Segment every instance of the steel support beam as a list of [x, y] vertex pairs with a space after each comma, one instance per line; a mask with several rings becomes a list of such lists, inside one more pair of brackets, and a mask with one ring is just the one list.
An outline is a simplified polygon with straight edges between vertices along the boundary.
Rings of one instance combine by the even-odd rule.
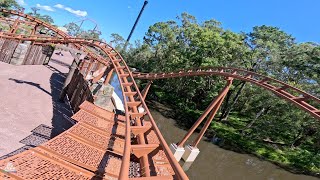
[[184, 144], [190, 137], [196, 129], [201, 123], [204, 119], [209, 113], [220, 101], [226, 95], [229, 90], [229, 89], [232, 84], [233, 78], [228, 77], [230, 78], [227, 79], [227, 83], [226, 85], [219, 94], [210, 104], [204, 112], [194, 124], [187, 133], [182, 140], [178, 143], [177, 142], [178, 147], [183, 147]]
[[31, 35], [35, 35], [36, 33], [36, 31], [38, 27], [38, 25], [37, 25], [33, 27], [31, 33]]
[[152, 83], [153, 83], [153, 81], [149, 81], [146, 86], [141, 92], [141, 93], [142, 94], [144, 101], [150, 88]]
[[10, 30], [10, 33], [15, 34], [17, 30], [19, 23], [20, 20], [18, 19], [21, 17], [17, 17], [12, 26]]
[[87, 76], [90, 75], [91, 69], [93, 65], [94, 61], [91, 59], [89, 59], [88, 65], [85, 73], [84, 74], [85, 79], [87, 79]]
[[226, 95], [226, 92], [224, 95], [218, 102], [214, 107], [211, 112], [207, 119], [207, 121], [206, 121], [204, 126], [202, 128], [199, 134], [192, 144], [193, 147], [197, 147], [197, 146], [204, 135], [205, 131], [207, 130], [216, 114], [218, 111]]
[[113, 66], [112, 68], [110, 68], [106, 71], [108, 71], [107, 76], [104, 82], [104, 85], [106, 85], [110, 83], [111, 78], [114, 71], [114, 70]]

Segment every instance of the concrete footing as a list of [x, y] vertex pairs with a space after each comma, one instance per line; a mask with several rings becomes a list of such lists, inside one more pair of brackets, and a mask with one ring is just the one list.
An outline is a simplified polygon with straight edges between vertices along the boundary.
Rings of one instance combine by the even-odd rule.
[[170, 148], [174, 155], [175, 159], [179, 162], [185, 152], [185, 149], [183, 147], [179, 147], [174, 143], [173, 142], [170, 146]]
[[142, 106], [142, 105], [138, 107], [138, 112], [141, 113], [145, 112], [145, 110]]
[[182, 157], [182, 159], [186, 162], [193, 162], [196, 158], [200, 152], [198, 148], [194, 147], [190, 146], [192, 145], [187, 145], [187, 147], [186, 145], [184, 149], [185, 151], [185, 152]]
[[[103, 81], [99, 81], [99, 82], [92, 84], [90, 88], [92, 93], [95, 97], [95, 99], [94, 104], [102, 108], [111, 112], [116, 108], [117, 109], [119, 109], [119, 105], [112, 100], [114, 97], [115, 92], [114, 91], [114, 87], [113, 87], [109, 84], [105, 85], [104, 86]], [[120, 101], [121, 103], [121, 100]]]

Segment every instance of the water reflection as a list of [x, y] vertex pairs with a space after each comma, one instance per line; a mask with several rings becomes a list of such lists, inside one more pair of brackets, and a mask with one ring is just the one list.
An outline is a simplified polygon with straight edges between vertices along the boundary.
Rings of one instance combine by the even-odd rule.
[[114, 88], [115, 93], [117, 94], [119, 98], [123, 101], [123, 96], [122, 92], [118, 78], [117, 74], [115, 73], [117, 72], [114, 72], [110, 81], [110, 86], [111, 84]]
[[193, 163], [194, 162], [186, 162], [182, 161], [182, 163], [180, 163], [181, 166], [184, 171], [188, 171], [191, 166]]

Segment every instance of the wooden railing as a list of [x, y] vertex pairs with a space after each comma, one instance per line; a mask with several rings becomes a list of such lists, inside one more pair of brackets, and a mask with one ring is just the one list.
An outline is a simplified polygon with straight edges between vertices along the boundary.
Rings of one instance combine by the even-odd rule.
[[94, 102], [94, 99], [88, 83], [84, 78], [84, 77], [80, 72], [78, 68], [77, 68], [74, 73], [72, 78], [67, 88], [67, 93], [69, 100], [71, 106], [74, 113], [76, 113], [79, 109], [80, 104], [81, 104], [85, 101]]

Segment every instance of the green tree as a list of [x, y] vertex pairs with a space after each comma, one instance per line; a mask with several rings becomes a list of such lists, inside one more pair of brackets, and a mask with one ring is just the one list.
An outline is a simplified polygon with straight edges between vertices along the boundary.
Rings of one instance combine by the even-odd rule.
[[[0, 8], [12, 10], [18, 10], [22, 8], [15, 0], [1, 0], [0, 3]], [[10, 15], [5, 13], [0, 13], [0, 16], [4, 16], [7, 17]]]
[[52, 17], [48, 15], [41, 15], [39, 18], [44, 21], [49, 23], [52, 24], [54, 23], [54, 21]]
[[112, 33], [111, 35], [111, 39], [110, 42], [113, 47], [118, 51], [121, 51], [123, 48], [125, 44], [126, 40], [120, 35], [116, 33]]
[[3, 0], [1, 1], [0, 2], [0, 8], [8, 9], [12, 9], [17, 10], [21, 8], [21, 6], [14, 0]]
[[99, 40], [100, 38], [101, 33], [93, 30], [88, 30], [86, 31], [81, 31], [81, 33], [79, 35], [80, 37], [88, 39], [95, 39]]
[[70, 35], [76, 37], [80, 32], [81, 34], [81, 31], [80, 26], [75, 23], [71, 22], [72, 23], [69, 23], [63, 26], [67, 29], [67, 30], [69, 34]]
[[38, 12], [40, 9], [36, 7], [33, 7], [31, 8], [32, 12], [26, 13], [34, 17], [44, 21], [45, 22], [49, 23], [50, 24], [54, 24], [54, 21], [52, 17], [48, 15], [42, 15], [39, 13]]
[[101, 33], [99, 31], [91, 30], [82, 30], [80, 26], [73, 22], [69, 23], [64, 25], [64, 26], [67, 30], [69, 34], [70, 35], [76, 37], [84, 38], [89, 39], [95, 39], [99, 40], [100, 38]]
[[38, 13], [36, 12], [40, 10], [40, 9], [36, 7], [31, 7], [32, 13], [29, 14], [32, 15], [37, 15]]
[[[249, 51], [243, 51], [241, 52], [247, 54], [244, 59], [241, 60], [241, 64], [237, 64], [238, 67], [242, 67], [252, 71], [259, 72], [271, 76], [276, 77], [280, 80], [285, 80], [281, 78], [282, 71], [285, 67], [281, 65], [283, 58], [288, 52], [290, 48], [292, 48], [295, 43], [294, 38], [278, 28], [270, 26], [263, 25], [254, 27], [252, 32], [246, 34], [244, 39]], [[235, 104], [236, 104], [244, 89], [246, 84], [245, 82], [241, 82], [236, 91], [229, 91], [227, 100], [223, 103], [225, 103], [220, 120], [226, 121]]]

